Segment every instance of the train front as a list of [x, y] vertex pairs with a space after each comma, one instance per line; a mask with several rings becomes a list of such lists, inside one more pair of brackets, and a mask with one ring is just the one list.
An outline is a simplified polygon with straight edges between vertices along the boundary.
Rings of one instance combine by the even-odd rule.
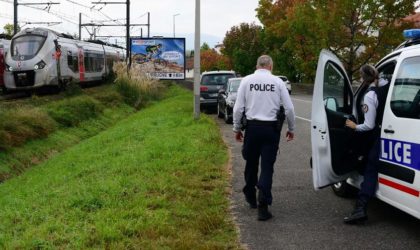
[[57, 81], [57, 66], [53, 57], [54, 51], [53, 34], [47, 30], [41, 29], [32, 29], [28, 28], [15, 35], [12, 39], [9, 52], [7, 55], [5, 65], [5, 85], [7, 89], [14, 90], [26, 90], [51, 84], [55, 81]]

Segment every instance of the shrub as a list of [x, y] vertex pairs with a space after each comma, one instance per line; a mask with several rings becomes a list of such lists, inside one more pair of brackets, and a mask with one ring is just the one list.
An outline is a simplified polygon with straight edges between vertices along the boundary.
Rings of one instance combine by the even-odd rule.
[[93, 98], [97, 100], [105, 106], [118, 106], [124, 102], [123, 97], [123, 96], [114, 89], [107, 89], [106, 91], [102, 91], [91, 95]]
[[114, 70], [117, 76], [115, 81], [118, 92], [124, 97], [124, 101], [128, 104], [138, 109], [145, 106], [151, 101], [158, 99], [161, 95], [164, 88], [164, 86], [156, 80], [149, 77], [137, 67], [133, 65], [129, 72], [129, 76], [127, 73], [127, 66], [123, 63], [114, 64]]
[[56, 122], [41, 110], [36, 108], [17, 107], [12, 110], [0, 110], [0, 115], [2, 118], [0, 121], [0, 149], [7, 149], [14, 146], [19, 146], [31, 139], [42, 138], [47, 137], [50, 133], [56, 129]]
[[72, 81], [73, 82], [68, 83], [68, 84], [65, 89], [64, 94], [66, 97], [70, 97], [79, 95], [83, 93], [82, 90], [82, 89], [79, 84]]
[[80, 96], [62, 100], [47, 106], [47, 111], [50, 116], [57, 122], [61, 125], [67, 127], [72, 127], [76, 126], [81, 122], [89, 119], [94, 118], [101, 114], [104, 108], [98, 101], [90, 97], [86, 96]]

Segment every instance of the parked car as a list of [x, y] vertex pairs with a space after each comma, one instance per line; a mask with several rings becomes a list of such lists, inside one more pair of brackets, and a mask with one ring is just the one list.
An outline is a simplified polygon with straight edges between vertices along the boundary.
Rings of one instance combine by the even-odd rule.
[[287, 77], [285, 76], [278, 76], [286, 85], [287, 88], [289, 92], [290, 95], [292, 91], [291, 84]]
[[235, 71], [210, 71], [202, 73], [201, 77], [200, 86], [200, 107], [203, 109], [209, 108], [211, 107], [216, 108], [219, 91], [221, 89], [225, 86], [230, 78], [236, 77]]
[[233, 109], [236, 99], [238, 89], [241, 82], [242, 78], [230, 78], [228, 81], [219, 92], [217, 100], [217, 113], [219, 118], [224, 118], [225, 123], [232, 123], [232, 119]]
[[[404, 32], [408, 41], [386, 56], [376, 64], [380, 78], [389, 82], [389, 88], [380, 130], [380, 139], [381, 147], [379, 156], [377, 198], [415, 217], [420, 219], [420, 77], [420, 30], [412, 30]], [[347, 119], [356, 120], [358, 124], [363, 123], [363, 112], [361, 105], [367, 86], [362, 86], [354, 93], [342, 62], [332, 53], [323, 49], [319, 58], [313, 94], [311, 130], [313, 181], [315, 189], [331, 186], [337, 196], [345, 196], [352, 193], [352, 187], [359, 188], [363, 178], [363, 170], [367, 158], [366, 151], [360, 150], [362, 144], [357, 142], [353, 131], [345, 128], [344, 124]]]

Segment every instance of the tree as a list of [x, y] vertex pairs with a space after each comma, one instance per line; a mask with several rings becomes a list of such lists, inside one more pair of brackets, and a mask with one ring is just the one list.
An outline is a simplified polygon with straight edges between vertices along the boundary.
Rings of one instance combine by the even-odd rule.
[[[5, 32], [6, 35], [10, 36], [14, 35], [14, 25], [9, 23], [7, 24], [3, 27], [3, 28]], [[20, 30], [20, 26], [18, 26], [17, 29], [18, 33]]]
[[273, 58], [274, 66], [274, 74], [278, 74], [285, 75], [293, 81], [301, 81], [302, 72], [299, 68], [300, 64], [295, 61], [299, 58], [294, 55], [293, 49], [292, 49], [285, 45], [288, 37], [287, 30], [288, 27], [286, 18], [288, 13], [292, 11], [297, 4], [304, 1], [292, 0], [273, 1], [271, 0], [260, 0], [257, 10], [257, 15], [264, 27], [263, 35], [264, 35], [263, 43], [269, 55]]
[[201, 59], [201, 70], [203, 71], [224, 70], [229, 70], [231, 69], [231, 65], [229, 60], [226, 56], [218, 54], [216, 51], [210, 49], [208, 50], [202, 50], [200, 55]]
[[227, 32], [223, 42], [224, 47], [222, 50], [223, 54], [230, 58], [234, 70], [242, 75], [247, 75], [253, 72], [255, 69], [257, 58], [261, 55], [266, 51], [262, 42], [262, 34], [263, 30], [261, 26], [254, 24], [241, 23], [239, 26], [235, 26], [231, 28], [231, 30]]
[[210, 46], [205, 42], [204, 42], [201, 47], [200, 50], [203, 51], [210, 50]]
[[[358, 0], [356, 1], [347, 0], [343, 1], [335, 1], [336, 8], [336, 13], [328, 19], [330, 26], [334, 25], [340, 34], [339, 36], [334, 32], [330, 30], [327, 33], [329, 40], [329, 49], [337, 55], [345, 65], [346, 69], [351, 81], [354, 73], [358, 72], [360, 68], [363, 64], [376, 62], [381, 58], [387, 54], [403, 40], [402, 32], [410, 24], [402, 20], [408, 15], [414, 13], [415, 0], [406, 0], [394, 1], [386, 0], [378, 1]], [[324, 16], [328, 15], [324, 6]]]
[[293, 63], [298, 73], [305, 75], [306, 79], [313, 82], [315, 74], [318, 56], [322, 48], [328, 48], [341, 59], [351, 80], [363, 64], [376, 62], [380, 58], [384, 56], [402, 41], [402, 30], [408, 25], [402, 19], [413, 12], [415, 0], [402, 0], [398, 1], [384, 0], [377, 1], [367, 0], [313, 0], [309, 1], [295, 0], [260, 0], [257, 11], [259, 19], [264, 24], [268, 34], [282, 42], [279, 48], [290, 52], [288, 61]]

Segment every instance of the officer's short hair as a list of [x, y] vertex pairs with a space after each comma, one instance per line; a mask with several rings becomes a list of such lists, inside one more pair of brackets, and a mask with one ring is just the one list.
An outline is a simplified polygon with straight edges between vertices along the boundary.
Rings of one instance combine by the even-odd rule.
[[363, 65], [360, 69], [360, 73], [362, 78], [364, 82], [368, 83], [372, 83], [373, 82], [377, 79], [378, 79], [378, 72], [375, 67], [371, 66], [373, 65], [365, 64], [367, 65]]
[[257, 61], [257, 67], [261, 67], [265, 68], [269, 66], [273, 66], [273, 61], [271, 57], [267, 55], [263, 55], [259, 57]]

